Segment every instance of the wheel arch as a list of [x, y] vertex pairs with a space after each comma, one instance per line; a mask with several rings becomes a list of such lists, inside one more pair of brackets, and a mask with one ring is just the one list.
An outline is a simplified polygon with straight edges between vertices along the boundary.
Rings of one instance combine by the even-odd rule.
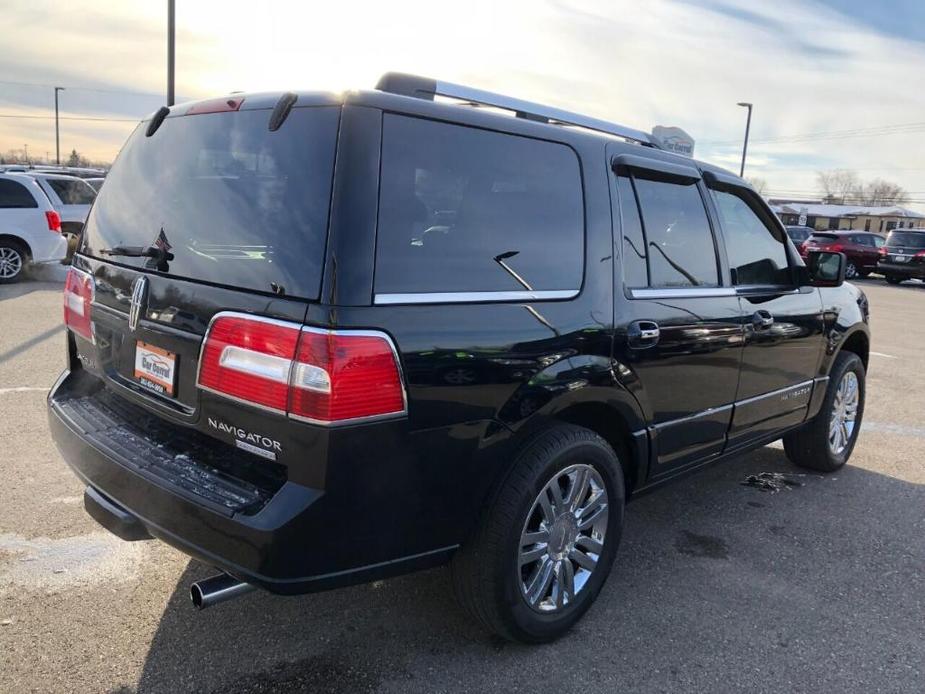
[[6, 233], [0, 232], [0, 242], [8, 240], [14, 241], [23, 246], [28, 254], [30, 259], [33, 257], [33, 252], [31, 246], [25, 239], [18, 235], [10, 233]]

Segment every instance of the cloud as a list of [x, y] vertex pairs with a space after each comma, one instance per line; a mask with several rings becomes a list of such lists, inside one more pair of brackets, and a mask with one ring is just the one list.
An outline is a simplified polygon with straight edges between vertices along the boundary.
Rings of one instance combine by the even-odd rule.
[[[755, 104], [748, 172], [768, 180], [770, 189], [814, 190], [816, 169], [840, 166], [895, 180], [911, 191], [925, 191], [925, 164], [912, 153], [920, 151], [915, 134], [811, 142], [759, 143], [774, 137], [922, 121], [925, 93], [921, 88], [921, 65], [925, 64], [925, 45], [913, 31], [897, 32], [894, 25], [905, 22], [921, 28], [924, 3], [896, 0], [886, 21], [859, 7], [861, 0], [775, 0], [774, 4], [735, 0], [654, 0], [650, 2], [555, 0], [450, 3], [397, 0], [390, 2], [268, 3], [255, 13], [252, 3], [200, 1], [178, 7], [178, 92], [195, 97], [235, 90], [370, 87], [381, 73], [392, 68], [415, 72], [536, 100], [647, 130], [656, 124], [681, 126], [698, 140], [697, 156], [736, 170], [746, 113], [735, 102], [748, 100]], [[119, 3], [102, 6], [85, 1], [18, 0], [5, 13], [7, 50], [0, 51], [0, 70], [6, 79], [158, 92], [163, 91], [165, 51], [163, 3]], [[73, 112], [140, 117], [158, 107], [161, 98], [69, 91], [62, 97]], [[51, 94], [1, 86], [8, 102], [48, 109]], [[29, 132], [40, 138], [39, 128], [0, 121], [0, 151], [19, 142]], [[124, 127], [113, 125], [110, 138], [88, 127], [95, 146], [115, 152]]]

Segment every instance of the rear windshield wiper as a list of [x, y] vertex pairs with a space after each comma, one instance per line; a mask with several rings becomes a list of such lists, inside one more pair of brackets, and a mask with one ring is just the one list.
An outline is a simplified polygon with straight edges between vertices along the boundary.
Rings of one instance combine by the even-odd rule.
[[146, 267], [163, 272], [168, 272], [168, 262], [174, 260], [174, 255], [165, 249], [155, 245], [148, 246], [114, 246], [110, 248], [104, 248], [100, 250], [101, 254], [112, 256], [137, 257], [145, 257], [153, 259], [146, 263]]

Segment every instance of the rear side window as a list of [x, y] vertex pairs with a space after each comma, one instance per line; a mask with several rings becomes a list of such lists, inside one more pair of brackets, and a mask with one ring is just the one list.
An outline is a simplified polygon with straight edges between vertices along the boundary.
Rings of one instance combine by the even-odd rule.
[[12, 209], [37, 208], [38, 204], [32, 194], [28, 191], [24, 185], [18, 182], [7, 179], [0, 179], [0, 209]]
[[96, 191], [88, 184], [81, 180], [46, 179], [47, 183], [55, 192], [63, 204], [68, 205], [88, 205], [92, 203], [96, 196]]
[[655, 287], [717, 286], [719, 274], [714, 240], [702, 199], [696, 184], [692, 182], [679, 183], [650, 179], [634, 174], [633, 179], [643, 221], [649, 272], [649, 285]]
[[[138, 127], [119, 155], [92, 209], [85, 230], [83, 252], [117, 263], [161, 271], [173, 276], [315, 300], [319, 295], [325, 247], [339, 115], [339, 107], [296, 107], [276, 132], [269, 131], [270, 109], [169, 117], [151, 137], [145, 137], [145, 126]], [[175, 257], [160, 268], [153, 259], [103, 255], [103, 248], [151, 245], [165, 248]]]
[[713, 189], [713, 194], [722, 224], [729, 263], [735, 285], [787, 285], [791, 283], [789, 265], [782, 231], [765, 223], [759, 216], [747, 200], [732, 192]]
[[617, 182], [622, 234], [624, 284], [628, 287], [646, 287], [648, 283], [646, 245], [637, 203], [635, 197], [632, 180], [628, 175], [618, 175]]
[[572, 290], [581, 288], [584, 230], [582, 185], [577, 154], [565, 145], [466, 127], [388, 114], [384, 117], [375, 283], [376, 294]]

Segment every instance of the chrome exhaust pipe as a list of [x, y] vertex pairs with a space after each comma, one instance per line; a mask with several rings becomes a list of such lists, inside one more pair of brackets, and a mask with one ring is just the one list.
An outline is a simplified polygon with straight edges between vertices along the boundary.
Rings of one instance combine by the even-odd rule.
[[193, 583], [190, 589], [190, 596], [193, 604], [197, 609], [202, 610], [222, 602], [227, 601], [253, 591], [255, 587], [247, 583], [239, 581], [228, 574], [224, 573]]

